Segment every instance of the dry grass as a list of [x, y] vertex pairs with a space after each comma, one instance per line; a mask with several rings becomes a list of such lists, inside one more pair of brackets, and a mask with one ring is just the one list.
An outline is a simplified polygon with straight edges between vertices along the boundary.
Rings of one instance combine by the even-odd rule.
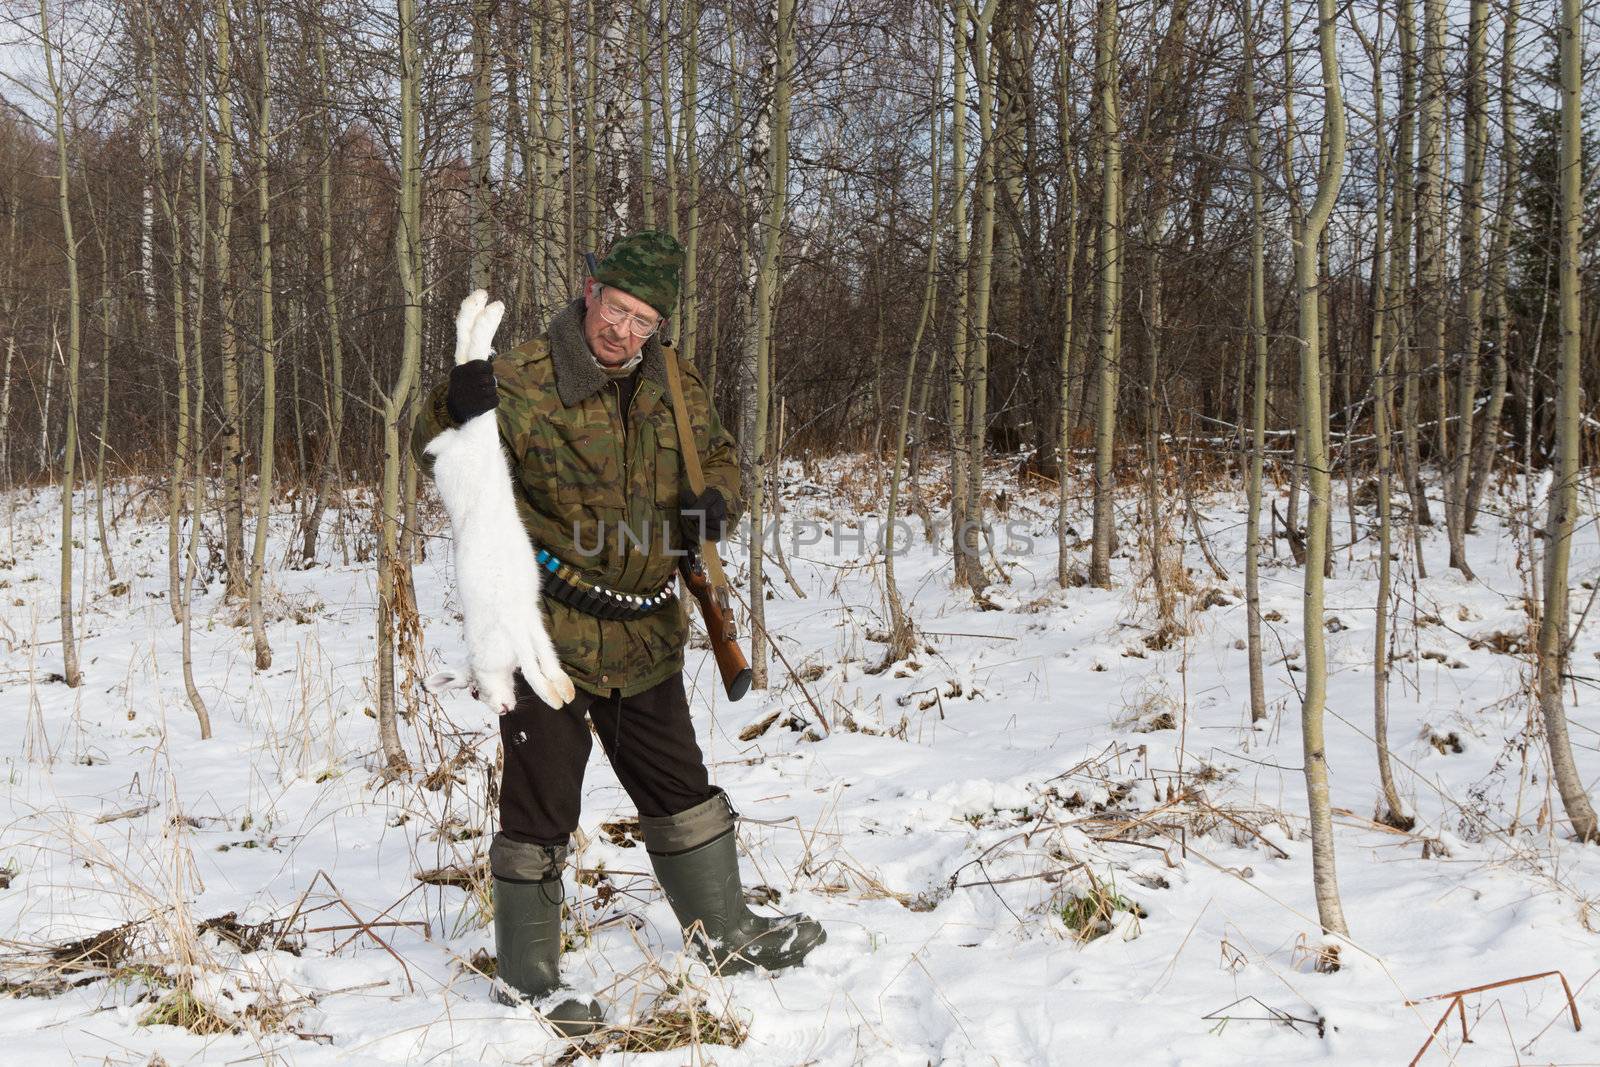
[[1114, 881], [1102, 881], [1086, 868], [1088, 887], [1070, 891], [1057, 906], [1056, 912], [1077, 943], [1084, 944], [1109, 934], [1116, 928], [1118, 912], [1133, 915], [1134, 922], [1130, 929], [1135, 937], [1137, 932], [1137, 919], [1147, 917], [1148, 913], [1138, 904], [1117, 891]]
[[707, 1009], [703, 1001], [697, 1001], [688, 1007], [664, 1007], [653, 1011], [637, 1022], [607, 1031], [604, 1040], [587, 1051], [594, 1054], [665, 1052], [683, 1048], [699, 1049], [704, 1044], [738, 1049], [748, 1037], [748, 1027], [730, 1013], [718, 1014]]

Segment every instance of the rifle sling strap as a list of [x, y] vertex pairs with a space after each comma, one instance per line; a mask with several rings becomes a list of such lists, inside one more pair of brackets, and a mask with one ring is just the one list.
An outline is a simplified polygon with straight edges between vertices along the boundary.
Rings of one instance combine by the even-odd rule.
[[[693, 431], [690, 423], [674, 349], [662, 345], [665, 362], [667, 383], [686, 474], [690, 489], [698, 496], [705, 488], [704, 476]], [[705, 540], [700, 546], [699, 556], [704, 566], [711, 586], [717, 590], [726, 590], [727, 582], [715, 544]]]

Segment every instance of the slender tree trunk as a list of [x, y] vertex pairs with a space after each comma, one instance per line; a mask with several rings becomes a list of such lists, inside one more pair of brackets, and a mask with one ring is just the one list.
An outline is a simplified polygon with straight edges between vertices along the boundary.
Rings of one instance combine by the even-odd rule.
[[12, 486], [10, 447], [10, 422], [12, 395], [13, 367], [16, 343], [15, 332], [8, 332], [6, 340], [6, 352], [2, 383], [0, 381], [0, 474], [4, 477], [5, 487], [9, 490]]
[[1058, 551], [1057, 582], [1064, 589], [1072, 582], [1068, 542], [1068, 474], [1071, 457], [1072, 422], [1070, 402], [1073, 346], [1074, 342], [1079, 212], [1077, 172], [1071, 139], [1070, 58], [1071, 47], [1067, 23], [1067, 3], [1059, 6], [1058, 53], [1056, 76], [1058, 93], [1060, 150], [1067, 196], [1067, 224], [1066, 257], [1063, 273], [1063, 332], [1060, 358], [1059, 405], [1059, 432], [1057, 446], [1057, 531]]
[[222, 431], [224, 502], [224, 553], [227, 599], [234, 600], [247, 595], [249, 583], [243, 551], [243, 504], [246, 482], [243, 448], [243, 400], [240, 381], [231, 250], [234, 188], [234, 144], [231, 67], [231, 0], [216, 0], [218, 147], [218, 218], [215, 237], [223, 419]]
[[1507, 294], [1507, 286], [1511, 228], [1518, 195], [1521, 162], [1516, 125], [1515, 94], [1515, 58], [1520, 0], [1508, 0], [1502, 31], [1502, 55], [1500, 89], [1500, 185], [1488, 263], [1487, 296], [1492, 324], [1490, 384], [1481, 431], [1474, 434], [1472, 466], [1466, 501], [1466, 527], [1469, 532], [1476, 521], [1481, 497], [1496, 455], [1508, 381], [1507, 364], [1511, 317]]
[[[940, 155], [942, 148], [942, 108], [931, 108], [930, 168], [932, 172], [929, 217], [929, 249], [924, 279], [923, 300], [911, 343], [902, 394], [884, 536], [885, 586], [890, 618], [890, 634], [881, 669], [907, 658], [915, 648], [914, 628], [901, 598], [895, 573], [897, 521], [904, 458], [907, 445], [913, 387], [925, 332], [933, 312], [937, 291], [937, 262], [939, 241]], [[934, 80], [935, 92], [941, 84], [943, 59], [942, 39], [937, 46]]]
[[[109, 253], [104, 237], [105, 225], [98, 226], [102, 265], [102, 347], [100, 363], [100, 399], [99, 422], [96, 440], [95, 481], [94, 489], [97, 533], [108, 581], [114, 586], [117, 581], [117, 572], [109, 539], [105, 515], [105, 478], [107, 443], [109, 433], [111, 340], [114, 332], [114, 299], [110, 285], [111, 273]], [[6, 432], [0, 424], [0, 437]]]
[[1456, 415], [1457, 423], [1447, 487], [1446, 527], [1450, 550], [1450, 565], [1469, 579], [1475, 577], [1467, 560], [1465, 540], [1470, 520], [1467, 503], [1473, 445], [1474, 408], [1479, 381], [1485, 283], [1480, 253], [1484, 178], [1488, 136], [1486, 52], [1488, 0], [1471, 0], [1468, 36], [1468, 95], [1464, 126], [1464, 164], [1463, 215], [1458, 259], [1466, 290], [1464, 311], [1466, 338], [1457, 377]]
[[[744, 336], [739, 377], [737, 381], [740, 431], [738, 435], [742, 485], [753, 485], [756, 477], [757, 449], [758, 378], [760, 354], [759, 310], [756, 303], [760, 268], [754, 234], [767, 207], [773, 117], [771, 107], [761, 108], [740, 169], [741, 198], [746, 215], [739, 225], [741, 236], [741, 283], [738, 292]], [[761, 88], [775, 84], [777, 56], [774, 49], [763, 53], [758, 84]], [[731, 66], [735, 129], [741, 128], [737, 62]], [[736, 34], [730, 19], [729, 36], [730, 58], [734, 57]], [[762, 640], [758, 633], [752, 641]]]
[[1538, 634], [1538, 694], [1550, 751], [1552, 774], [1574, 833], [1582, 841], [1600, 844], [1600, 827], [1573, 754], [1562, 690], [1571, 642], [1569, 616], [1569, 568], [1573, 533], [1579, 505], [1581, 380], [1581, 266], [1583, 211], [1581, 160], [1581, 0], [1562, 0], [1562, 21], [1557, 31], [1560, 53], [1561, 122], [1559, 148], [1560, 202], [1559, 332], [1560, 349], [1554, 399], [1556, 442], [1546, 538], [1543, 608]]
[[8, 240], [4, 255], [4, 287], [6, 295], [0, 303], [0, 312], [4, 317], [4, 327], [6, 331], [6, 352], [3, 373], [0, 373], [0, 474], [8, 491], [13, 485], [11, 466], [11, 418], [14, 357], [16, 346], [16, 308], [15, 281], [18, 252], [17, 232], [19, 208], [16, 192], [17, 176], [14, 172], [8, 198], [10, 208], [8, 212]]
[[[685, 0], [683, 18], [688, 34], [682, 81], [682, 109], [681, 124], [687, 180], [687, 210], [684, 265], [680, 298], [681, 309], [680, 347], [683, 362], [696, 367], [699, 321], [698, 271], [700, 216], [700, 183], [697, 130], [699, 109], [698, 67], [699, 23], [700, 17], [698, 0]], [[707, 377], [707, 395], [714, 403], [713, 378]]]
[[978, 597], [988, 583], [980, 556], [985, 523], [982, 502], [984, 457], [986, 450], [987, 396], [992, 282], [994, 270], [996, 163], [998, 144], [1005, 134], [996, 121], [995, 106], [999, 43], [990, 39], [997, 0], [987, 0], [981, 11], [972, 11], [964, 0], [961, 7], [971, 13], [974, 69], [980, 78], [978, 111], [981, 156], [975, 196], [979, 204], [976, 225], [978, 248], [974, 285], [973, 343], [969, 351], [968, 381], [970, 400], [967, 454], [969, 469], [963, 526], [957, 538], [957, 576]]
[[1120, 354], [1118, 348], [1121, 307], [1121, 168], [1118, 108], [1118, 8], [1114, 0], [1098, 0], [1096, 64], [1103, 171], [1103, 197], [1100, 227], [1099, 355], [1093, 532], [1089, 582], [1104, 589], [1111, 586], [1110, 557], [1114, 535], [1114, 447]]
[[[1171, 235], [1170, 185], [1174, 166], [1173, 133], [1164, 119], [1158, 127], [1148, 116], [1145, 125], [1161, 140], [1150, 188], [1154, 200], [1145, 232], [1147, 247], [1148, 297], [1147, 314], [1148, 356], [1145, 390], [1145, 522], [1152, 581], [1161, 625], [1168, 629], [1175, 624], [1175, 603], [1165, 569], [1167, 541], [1160, 491], [1162, 462], [1160, 450], [1158, 390], [1166, 327], [1164, 303], [1163, 250]], [[1176, 0], [1172, 7], [1169, 28], [1161, 48], [1151, 92], [1152, 110], [1167, 111], [1177, 78], [1187, 35], [1188, 0]]]
[[[1445, 183], [1444, 117], [1446, 86], [1444, 71], [1445, 33], [1445, 0], [1424, 0], [1421, 148], [1417, 202], [1418, 217], [1419, 349], [1422, 365], [1442, 375], [1445, 341]], [[1437, 457], [1442, 467], [1447, 461], [1447, 412], [1441, 403], [1436, 412], [1436, 437]]]
[[182, 669], [186, 693], [197, 718], [201, 740], [210, 739], [212, 732], [209, 711], [195, 680], [192, 649], [193, 586], [198, 566], [198, 550], [204, 517], [204, 435], [202, 431], [205, 397], [204, 355], [205, 231], [207, 219], [207, 181], [203, 123], [200, 128], [200, 144], [195, 153], [196, 187], [193, 205], [190, 264], [191, 350], [194, 382], [190, 466], [192, 480], [189, 490], [190, 531], [179, 598], [182, 652]]
[[968, 479], [970, 467], [967, 402], [968, 383], [971, 283], [970, 258], [971, 253], [966, 194], [966, 130], [968, 93], [967, 62], [971, 50], [968, 37], [967, 3], [959, 0], [952, 5], [954, 24], [953, 100], [951, 130], [952, 162], [952, 226], [955, 243], [956, 280], [948, 404], [950, 443], [950, 517], [956, 584], [966, 584], [966, 556], [962, 541], [967, 526]]
[[649, 59], [649, 21], [646, 0], [633, 0], [633, 17], [635, 25], [636, 61], [639, 79], [640, 145], [639, 161], [641, 210], [638, 220], [642, 225], [634, 228], [658, 229], [653, 177], [654, 149], [652, 87], [654, 72]]
[[1417, 104], [1417, 54], [1413, 0], [1397, 0], [1397, 28], [1401, 58], [1401, 98], [1396, 175], [1398, 210], [1395, 229], [1396, 275], [1400, 285], [1393, 290], [1400, 309], [1399, 330], [1396, 339], [1400, 358], [1402, 442], [1405, 480], [1411, 503], [1411, 528], [1418, 578], [1426, 576], [1421, 527], [1432, 524], [1422, 476], [1419, 421], [1421, 374], [1416, 332], [1413, 324], [1421, 318], [1417, 313], [1421, 287], [1413, 283], [1412, 250], [1421, 226], [1414, 163]]
[[[519, 325], [524, 333], [546, 317], [547, 297], [550, 292], [550, 255], [546, 196], [552, 168], [549, 158], [558, 142], [548, 136], [545, 117], [555, 109], [546, 105], [555, 98], [550, 75], [555, 62], [545, 60], [544, 45], [548, 35], [553, 41], [551, 5], [545, 0], [534, 5], [529, 33], [526, 112], [522, 119], [515, 120], [515, 128], [520, 140], [529, 242], [531, 277], [524, 289], [520, 269], [516, 309]], [[552, 116], [559, 124], [560, 114]], [[508, 110], [514, 114], [516, 109], [514, 105]]]
[[148, 5], [141, 8], [149, 71], [147, 102], [147, 132], [154, 168], [153, 181], [145, 187], [154, 186], [170, 231], [172, 263], [173, 348], [177, 375], [176, 404], [177, 423], [175, 446], [172, 453], [167, 497], [167, 564], [168, 608], [175, 622], [181, 622], [180, 585], [181, 563], [180, 541], [190, 436], [188, 362], [186, 355], [183, 243], [180, 212], [184, 181], [184, 168], [179, 164], [175, 193], [168, 195], [159, 109], [161, 69], [160, 56]]
[[68, 343], [66, 355], [66, 373], [65, 432], [61, 498], [59, 594], [64, 680], [69, 687], [77, 688], [82, 682], [74, 630], [72, 591], [73, 538], [72, 529], [76, 455], [80, 340], [80, 296], [77, 257], [70, 198], [64, 91], [55, 66], [55, 47], [52, 42], [46, 0], [39, 0], [39, 24], [53, 113], [56, 150], [58, 203], [61, 219], [68, 280]]
[[401, 133], [398, 223], [396, 230], [397, 265], [406, 302], [401, 358], [392, 390], [383, 400], [383, 465], [380, 491], [377, 644], [378, 722], [386, 776], [397, 777], [409, 771], [409, 763], [400, 740], [395, 699], [395, 644], [398, 608], [404, 592], [399, 569], [408, 565], [399, 552], [398, 528], [404, 503], [402, 495], [401, 425], [418, 375], [423, 332], [422, 309], [421, 187], [419, 135], [420, 68], [416, 36], [415, 0], [398, 0]]
[[471, 234], [471, 256], [469, 268], [469, 285], [471, 289], [486, 288], [490, 285], [490, 267], [493, 218], [490, 191], [491, 134], [490, 93], [492, 70], [490, 38], [492, 32], [489, 0], [473, 0], [472, 13], [473, 94], [471, 156], [472, 177]]
[[621, 0], [617, 0], [602, 35], [599, 68], [601, 99], [600, 135], [605, 171], [602, 177], [600, 241], [606, 244], [622, 236], [629, 217], [630, 195], [625, 130], [626, 120], [624, 90], [632, 65], [622, 13], [624, 9]]
[[1304, 220], [1296, 253], [1301, 361], [1301, 429], [1306, 445], [1308, 503], [1303, 622], [1305, 673], [1301, 723], [1312, 842], [1313, 876], [1320, 924], [1329, 933], [1348, 934], [1337, 885], [1327, 764], [1323, 729], [1327, 676], [1324, 616], [1324, 568], [1328, 550], [1329, 472], [1319, 339], [1318, 248], [1342, 180], [1345, 160], [1346, 127], [1335, 41], [1335, 0], [1318, 0], [1318, 33], [1325, 107], [1325, 163], [1318, 178], [1316, 199]]
[[320, 154], [319, 168], [321, 279], [329, 343], [331, 385], [327, 390], [325, 434], [326, 440], [319, 457], [318, 488], [315, 502], [304, 522], [301, 551], [302, 566], [310, 567], [315, 563], [321, 522], [335, 492], [342, 488], [341, 465], [341, 447], [344, 423], [344, 399], [342, 326], [334, 256], [332, 147], [335, 141], [331, 106], [326, 87], [328, 83], [326, 47], [323, 31], [319, 26], [314, 39], [321, 92], [321, 111], [325, 148]]
[[51, 414], [54, 408], [55, 371], [59, 350], [59, 324], [54, 310], [52, 310], [51, 321], [51, 341], [46, 357], [46, 377], [43, 404], [40, 413], [40, 427], [37, 466], [41, 475], [49, 471], [51, 457], [49, 431]]
[[1248, 164], [1251, 184], [1251, 267], [1249, 309], [1249, 350], [1253, 364], [1252, 429], [1245, 544], [1247, 623], [1247, 650], [1252, 724], [1267, 718], [1262, 652], [1260, 583], [1259, 579], [1260, 519], [1265, 452], [1268, 351], [1265, 302], [1265, 218], [1259, 118], [1255, 95], [1257, 39], [1251, 0], [1243, 0], [1245, 106], [1247, 121]]
[[749, 513], [754, 534], [750, 559], [750, 608], [752, 616], [752, 686], [763, 689], [767, 687], [766, 632], [764, 621], [764, 587], [762, 574], [764, 513], [763, 489], [767, 474], [767, 426], [769, 419], [769, 383], [772, 379], [773, 336], [772, 324], [778, 278], [778, 254], [786, 206], [789, 112], [795, 57], [794, 28], [794, 0], [774, 0], [776, 70], [772, 96], [768, 194], [762, 260], [757, 279], [755, 340], [757, 347], [754, 464]]
[[583, 117], [584, 139], [584, 250], [597, 251], [601, 237], [600, 224], [600, 193], [598, 184], [596, 118], [598, 94], [601, 78], [599, 63], [600, 35], [595, 0], [586, 0], [585, 55], [586, 83], [584, 87]]
[[261, 83], [258, 122], [254, 137], [257, 151], [257, 193], [259, 218], [261, 387], [262, 391], [258, 465], [258, 498], [249, 587], [249, 611], [255, 650], [256, 670], [271, 669], [272, 653], [266, 632], [262, 600], [266, 551], [271, 514], [275, 442], [276, 402], [275, 374], [276, 364], [273, 306], [273, 263], [270, 218], [269, 162], [271, 105], [267, 21], [265, 9], [258, 10], [257, 31]]
[[1449, 28], [1446, 0], [1424, 0], [1423, 107], [1425, 149], [1430, 109], [1437, 109], [1433, 158], [1422, 160], [1431, 197], [1426, 203], [1428, 212], [1423, 265], [1432, 269], [1425, 279], [1430, 302], [1426, 307], [1429, 335], [1423, 339], [1432, 355], [1431, 366], [1435, 396], [1435, 457], [1444, 483], [1449, 479], [1451, 434], [1446, 343], [1449, 322], [1448, 301], [1449, 258], [1447, 248], [1450, 216], [1448, 184], [1451, 172], [1451, 137], [1450, 110], [1453, 103], [1444, 66], [1448, 53], [1447, 36]]
[[[1391, 307], [1392, 294], [1387, 291], [1389, 239], [1386, 227], [1389, 191], [1389, 157], [1383, 134], [1385, 127], [1381, 52], [1374, 50], [1371, 55], [1375, 138], [1377, 142], [1375, 206], [1374, 217], [1376, 231], [1370, 281], [1373, 304], [1370, 346], [1370, 367], [1372, 376], [1378, 519], [1378, 588], [1376, 598], [1374, 639], [1374, 737], [1383, 806], [1377, 816], [1383, 823], [1408, 831], [1415, 822], [1406, 815], [1394, 781], [1388, 739], [1390, 650], [1388, 629], [1392, 603], [1392, 396], [1392, 360], [1394, 347], [1388, 327], [1394, 317]], [[1377, 40], [1382, 41], [1382, 14], [1379, 10]]]
[[[658, 65], [663, 154], [667, 195], [664, 229], [681, 242], [679, 211], [679, 185], [673, 128], [671, 80], [671, 51], [670, 0], [663, 0], [659, 17], [660, 57]], [[681, 323], [683, 291], [680, 287], [671, 318], [674, 324]], [[648, 169], [649, 155], [646, 159]]]
[[[1283, 173], [1288, 205], [1288, 223], [1291, 248], [1298, 248], [1303, 241], [1304, 211], [1295, 166], [1298, 135], [1293, 88], [1296, 82], [1292, 13], [1291, 5], [1286, 1], [1281, 5], [1284, 81], [1289, 88], [1284, 97]], [[1295, 432], [1286, 515], [1286, 531], [1292, 558], [1296, 565], [1305, 565], [1305, 544], [1300, 517], [1301, 491], [1306, 472], [1306, 442], [1303, 426]]]

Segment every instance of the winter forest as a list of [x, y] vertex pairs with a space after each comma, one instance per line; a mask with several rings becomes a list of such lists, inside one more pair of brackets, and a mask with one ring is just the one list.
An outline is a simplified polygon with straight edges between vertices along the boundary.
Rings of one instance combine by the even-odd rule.
[[[10, 1063], [1078, 1064], [1093, 1049], [1130, 1064], [1594, 1064], [1600, 993], [1600, 165], [1600, 12], [1567, 0], [0, 0], [0, 1037]], [[572, 1038], [532, 1004], [499, 1004], [491, 854], [505, 758], [493, 707], [422, 683], [465, 654], [451, 519], [410, 444], [427, 392], [451, 377], [458, 304], [476, 288], [505, 303], [499, 351], [533, 338], [585, 288], [585, 255], [645, 229], [682, 242], [680, 289], [659, 329], [737, 442], [740, 520], [718, 547], [752, 689], [731, 701], [694, 604], [682, 678], [707, 770], [732, 799], [748, 907], [811, 915], [828, 933], [803, 966], [727, 974], [694, 952], [628, 789], [601, 752], [590, 757], [557, 920], [561, 982], [604, 1008], [605, 1025]]]

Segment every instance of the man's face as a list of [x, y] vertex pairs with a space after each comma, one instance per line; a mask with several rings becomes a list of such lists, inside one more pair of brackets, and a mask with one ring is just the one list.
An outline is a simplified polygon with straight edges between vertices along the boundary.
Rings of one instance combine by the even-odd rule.
[[[590, 351], [601, 364], [612, 367], [622, 366], [635, 357], [649, 338], [636, 335], [631, 328], [632, 316], [656, 324], [661, 318], [649, 304], [615, 287], [601, 286], [592, 277], [587, 279], [584, 292], [586, 307], [583, 323], [583, 332]], [[615, 323], [608, 322], [599, 304], [620, 320]]]

